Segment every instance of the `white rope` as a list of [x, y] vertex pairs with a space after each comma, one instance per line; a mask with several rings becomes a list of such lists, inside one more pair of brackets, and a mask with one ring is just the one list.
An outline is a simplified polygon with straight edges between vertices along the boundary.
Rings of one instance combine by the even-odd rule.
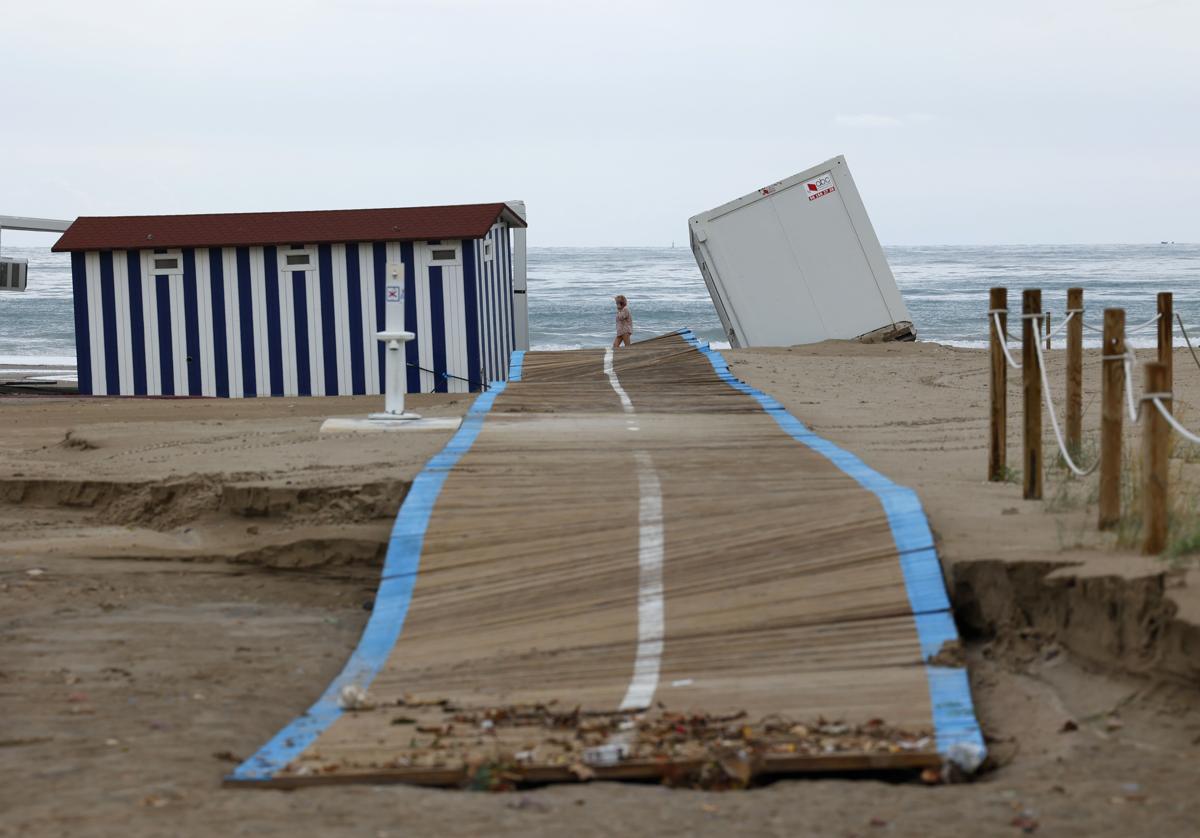
[[[1001, 309], [990, 309], [989, 313], [992, 317], [996, 325], [997, 332], [1005, 338], [1001, 342], [1002, 349], [1008, 363], [1013, 369], [1021, 369], [1022, 365], [1014, 360], [1007, 346], [1007, 340], [1017, 340], [1001, 327], [999, 318], [1001, 314], [1008, 314], [1007, 310]], [[1047, 334], [1043, 335], [1039, 333], [1035, 340], [1042, 340], [1049, 339], [1063, 330], [1075, 314], [1075, 310], [1068, 312], [1067, 317], [1055, 328]], [[1041, 320], [1048, 316], [1048, 313], [1020, 314], [1020, 320]]]
[[[1160, 315], [1157, 315], [1150, 320], [1136, 326], [1131, 327], [1126, 330], [1126, 335], [1134, 334], [1152, 325], [1156, 324], [1159, 319]], [[1097, 327], [1084, 321], [1083, 327], [1095, 333], [1103, 334], [1104, 330], [1102, 327]]]
[[1084, 470], [1077, 466], [1072, 459], [1064, 442], [1052, 400], [1040, 341], [1035, 340], [1034, 343], [1042, 385], [1044, 399], [1050, 418], [1055, 437], [1063, 460], [1071, 471], [1078, 476], [1083, 477], [1090, 475], [1097, 468], [1099, 461], [1094, 462], [1090, 468]]
[[1000, 311], [993, 310], [991, 313], [994, 320], [997, 332], [1001, 336], [1000, 343], [1004, 355], [1009, 365], [1015, 369], [1021, 369], [1021, 364], [1015, 361], [1010, 354], [1007, 345], [1007, 333], [1002, 327], [1000, 321]]
[[1182, 426], [1174, 416], [1165, 407], [1162, 401], [1163, 396], [1170, 397], [1170, 394], [1148, 394], [1146, 399], [1153, 402], [1159, 412], [1167, 421], [1176, 432], [1186, 439], [1194, 444], [1200, 444], [1200, 437], [1192, 433]]
[[[999, 322], [997, 318], [997, 330], [1003, 334], [1008, 340], [1016, 341], [1016, 338], [1009, 333], [1006, 328], [1002, 329], [999, 328]], [[988, 309], [988, 315], [1006, 315], [1009, 313], [1008, 309]]]
[[1132, 393], [1133, 389], [1132, 374], [1134, 364], [1136, 361], [1136, 357], [1131, 349], [1127, 348], [1125, 355], [1123, 357], [1123, 366], [1125, 377], [1125, 390], [1128, 414], [1131, 422], [1135, 423], [1139, 420], [1138, 411], [1135, 405]]
[[1156, 314], [1153, 318], [1139, 325], [1131, 327], [1126, 330], [1126, 334], [1134, 334], [1157, 323], [1161, 316], [1160, 314]]
[[1069, 310], [1066, 317], [1060, 322], [1060, 324], [1047, 334], [1042, 336], [1044, 339], [1053, 337], [1062, 331], [1076, 314], [1076, 310]]

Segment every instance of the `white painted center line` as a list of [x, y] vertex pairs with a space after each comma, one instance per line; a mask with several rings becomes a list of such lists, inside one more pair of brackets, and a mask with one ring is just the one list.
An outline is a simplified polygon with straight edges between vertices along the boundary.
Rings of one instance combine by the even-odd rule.
[[[651, 705], [659, 681], [665, 629], [665, 613], [663, 583], [664, 538], [661, 485], [650, 453], [639, 448], [635, 453], [639, 494], [639, 549], [638, 644], [633, 675], [620, 709], [624, 710], [645, 708]], [[604, 370], [626, 413], [628, 430], [638, 430], [633, 404], [618, 379], [613, 366], [613, 349], [605, 350]]]
[[634, 409], [631, 401], [628, 395], [620, 383], [616, 375], [613, 364], [613, 350], [609, 347], [605, 352], [603, 365], [604, 371], [609, 379], [611, 385], [617, 394], [621, 401], [624, 411], [628, 414], [634, 413]]
[[635, 453], [640, 494], [639, 505], [639, 584], [638, 607], [638, 647], [633, 677], [620, 709], [646, 708], [651, 705], [659, 680], [664, 634], [663, 563], [664, 545], [661, 486], [650, 455], [642, 450]]

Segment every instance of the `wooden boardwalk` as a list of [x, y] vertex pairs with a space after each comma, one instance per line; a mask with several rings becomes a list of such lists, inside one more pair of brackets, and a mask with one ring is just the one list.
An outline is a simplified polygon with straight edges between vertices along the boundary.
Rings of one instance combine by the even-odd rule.
[[453, 785], [490, 768], [530, 780], [655, 776], [737, 761], [729, 774], [935, 767], [956, 742], [982, 746], [963, 669], [931, 665], [928, 659], [956, 636], [929, 530], [916, 497], [809, 431], [770, 399], [733, 380], [719, 357], [684, 332], [613, 351], [536, 352], [515, 357], [513, 382], [481, 396], [454, 440], [417, 480], [399, 515], [372, 618], [357, 653], [320, 701], [230, 776], [230, 784], [269, 786], [385, 780]]

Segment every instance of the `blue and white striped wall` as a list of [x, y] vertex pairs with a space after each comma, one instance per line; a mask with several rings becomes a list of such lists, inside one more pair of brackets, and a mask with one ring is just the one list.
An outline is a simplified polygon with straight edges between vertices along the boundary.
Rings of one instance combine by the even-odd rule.
[[[480, 356], [486, 380], [507, 380], [509, 357], [515, 346], [514, 330], [512, 257], [508, 224], [498, 221], [483, 240], [474, 241], [474, 264], [478, 266], [478, 310], [483, 313], [480, 323]], [[490, 260], [483, 258], [485, 248], [490, 241], [493, 256]]]
[[[373, 335], [383, 328], [383, 297], [388, 263], [404, 263], [406, 280], [405, 328], [418, 336], [407, 344], [407, 392], [465, 392], [479, 389], [479, 383], [506, 379], [508, 356], [514, 347], [511, 260], [507, 224], [497, 223], [485, 239], [433, 244], [403, 242], [318, 245], [315, 269], [302, 271], [280, 270], [282, 247], [183, 248], [181, 274], [153, 274], [151, 250], [92, 251], [72, 254], [79, 392], [98, 395], [198, 395], [219, 397], [379, 394], [383, 385], [383, 348]], [[454, 264], [433, 264], [430, 250], [461, 244], [461, 259]]]

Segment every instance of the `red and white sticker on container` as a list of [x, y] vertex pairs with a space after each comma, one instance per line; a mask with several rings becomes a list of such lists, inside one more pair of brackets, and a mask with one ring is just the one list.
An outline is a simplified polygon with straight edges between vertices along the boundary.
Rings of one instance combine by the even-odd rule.
[[826, 172], [806, 182], [805, 187], [808, 196], [808, 200], [812, 201], [836, 191], [831, 172]]

